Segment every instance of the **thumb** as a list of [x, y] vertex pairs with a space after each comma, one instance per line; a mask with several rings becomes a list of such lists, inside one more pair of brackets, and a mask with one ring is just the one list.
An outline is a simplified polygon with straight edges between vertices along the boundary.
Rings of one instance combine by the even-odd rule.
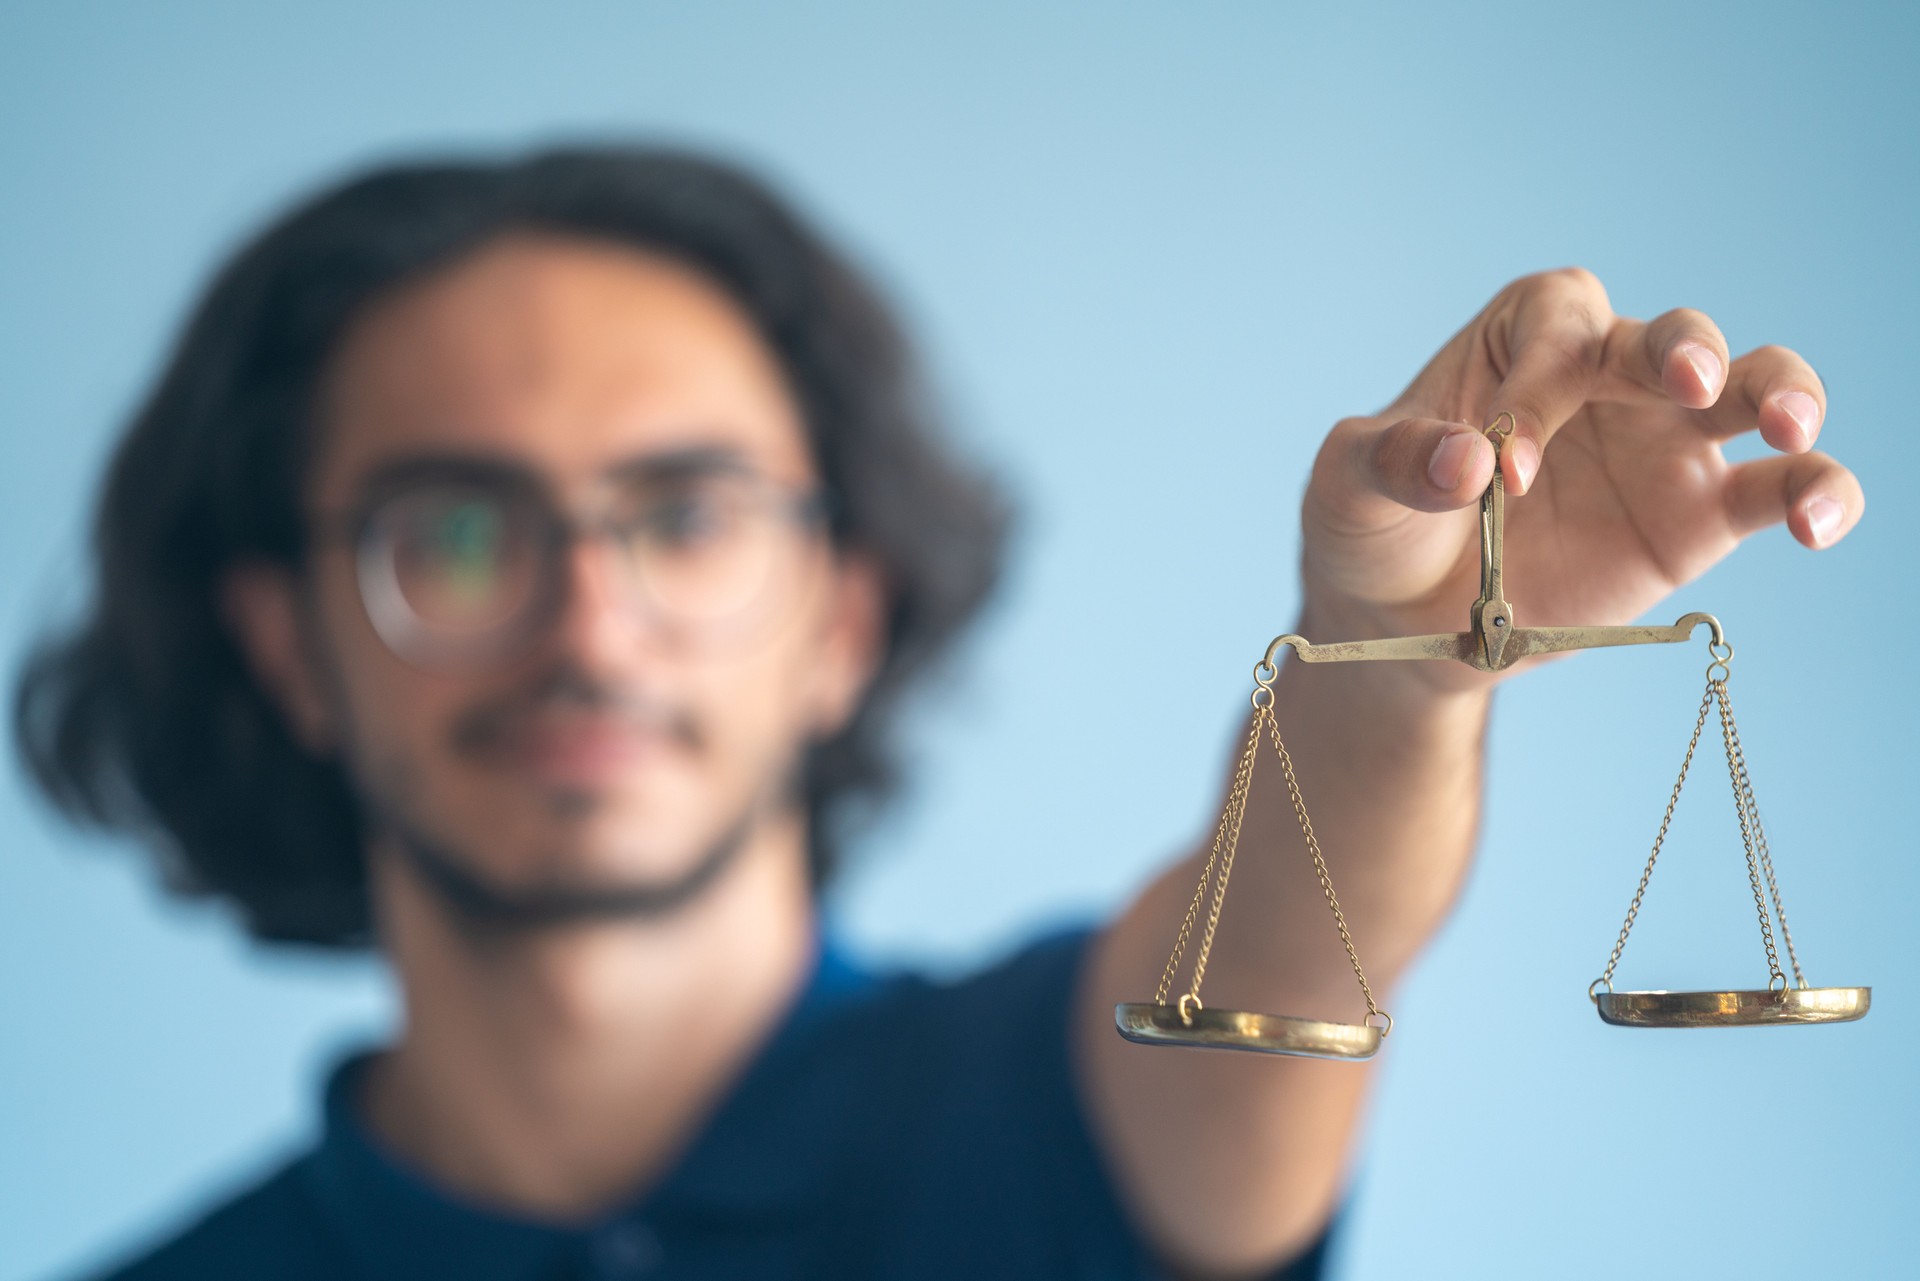
[[1373, 420], [1348, 420], [1328, 440], [1322, 502], [1356, 524], [1375, 524], [1392, 519], [1406, 509], [1424, 512], [1453, 511], [1478, 500], [1491, 481], [1495, 459], [1494, 446], [1481, 431], [1466, 423], [1427, 418], [1405, 418], [1381, 425]]

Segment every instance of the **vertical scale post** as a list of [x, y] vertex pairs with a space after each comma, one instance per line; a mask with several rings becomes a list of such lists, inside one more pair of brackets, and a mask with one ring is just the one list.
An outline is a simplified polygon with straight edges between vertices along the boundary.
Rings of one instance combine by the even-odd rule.
[[[1481, 502], [1481, 591], [1472, 608], [1469, 625], [1486, 671], [1499, 671], [1504, 651], [1514, 631], [1513, 608], [1504, 597], [1503, 580], [1504, 502], [1504, 471], [1500, 456], [1501, 446], [1512, 434], [1514, 420], [1511, 413], [1503, 411], [1485, 432], [1497, 451], [1494, 474]], [[1508, 424], [1504, 431], [1500, 426], [1502, 419]]]

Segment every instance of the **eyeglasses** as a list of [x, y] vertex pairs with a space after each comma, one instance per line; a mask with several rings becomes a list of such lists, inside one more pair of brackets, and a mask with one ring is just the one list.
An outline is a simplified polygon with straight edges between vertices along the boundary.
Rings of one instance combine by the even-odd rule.
[[576, 538], [591, 537], [612, 545], [617, 587], [631, 608], [673, 630], [706, 638], [751, 629], [801, 578], [826, 512], [818, 492], [792, 489], [743, 469], [701, 469], [624, 480], [605, 509], [583, 519], [559, 511], [537, 480], [512, 469], [455, 466], [428, 469], [442, 474], [405, 476], [381, 486], [340, 529], [352, 540], [359, 591], [374, 631], [395, 654], [420, 666], [448, 667], [500, 661], [533, 641], [564, 608], [567, 591], [566, 557]]

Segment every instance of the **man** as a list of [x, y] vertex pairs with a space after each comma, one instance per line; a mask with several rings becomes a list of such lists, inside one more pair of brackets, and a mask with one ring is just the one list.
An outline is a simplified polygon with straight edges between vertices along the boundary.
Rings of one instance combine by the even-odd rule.
[[[833, 871], [850, 813], [885, 793], [889, 714], [991, 586], [1003, 520], [989, 490], [943, 453], [894, 326], [855, 273], [750, 178], [690, 156], [608, 148], [382, 170], [315, 199], [246, 248], [216, 279], [117, 456], [100, 509], [95, 613], [28, 668], [16, 717], [27, 758], [50, 793], [77, 814], [157, 832], [176, 877], [235, 904], [262, 938], [382, 947], [398, 974], [406, 1012], [397, 1042], [335, 1071], [320, 1143], [118, 1275], [132, 1278], [1316, 1275], [1369, 1073], [1360, 1065], [1140, 1048], [1114, 1035], [1113, 1004], [1150, 992], [1206, 851], [1176, 861], [1114, 922], [1040, 943], [957, 986], [859, 973], [817, 936], [813, 894]], [[1483, 425], [1509, 412], [1510, 573], [1528, 585], [1528, 624], [1628, 622], [1761, 529], [1784, 520], [1807, 547], [1830, 547], [1861, 517], [1860, 486], [1814, 445], [1825, 393], [1807, 362], [1777, 346], [1734, 357], [1709, 318], [1676, 310], [1647, 323], [1614, 316], [1591, 275], [1564, 270], [1506, 287], [1385, 410], [1332, 428], [1303, 501], [1303, 634], [1331, 639], [1455, 630], [1478, 585], [1477, 502], [1496, 465]], [[1298, 669], [1285, 664], [1274, 704], [1376, 988], [1402, 974], [1449, 907], [1474, 845], [1491, 678], [1448, 663]], [[1318, 897], [1265, 883], [1280, 860], [1245, 860], [1238, 893], [1276, 907], [1262, 928], [1221, 931], [1208, 976], [1237, 1005], [1354, 1020], [1359, 999]], [[1242, 838], [1253, 848], [1299, 840], [1283, 789], [1254, 789]], [[1777, 453], [1729, 466], [1720, 442], [1756, 428]]]

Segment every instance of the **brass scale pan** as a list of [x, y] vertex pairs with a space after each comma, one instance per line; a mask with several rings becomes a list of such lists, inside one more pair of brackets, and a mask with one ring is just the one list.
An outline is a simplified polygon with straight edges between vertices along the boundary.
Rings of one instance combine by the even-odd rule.
[[1371, 1025], [1321, 1021], [1291, 1016], [1206, 1008], [1193, 1009], [1185, 1018], [1176, 1005], [1148, 1002], [1120, 1003], [1116, 1008], [1116, 1025], [1122, 1037], [1138, 1043], [1241, 1050], [1273, 1054], [1341, 1060], [1369, 1059], [1381, 1048], [1382, 1028]]
[[1870, 987], [1789, 987], [1778, 989], [1715, 991], [1607, 991], [1596, 994], [1593, 999], [1603, 1021], [1616, 1026], [1682, 1028], [1782, 1025], [1855, 1021], [1865, 1016], [1871, 1005]]
[[[1725, 640], [1720, 622], [1708, 613], [1688, 613], [1671, 626], [1604, 626], [1523, 629], [1513, 626], [1513, 610], [1503, 591], [1504, 477], [1499, 463], [1481, 505], [1482, 585], [1465, 632], [1316, 645], [1293, 633], [1274, 639], [1257, 671], [1274, 672], [1281, 646], [1289, 646], [1306, 662], [1454, 659], [1484, 671], [1499, 671], [1531, 655], [1611, 646], [1685, 642], [1702, 622], [1711, 628], [1714, 657]], [[1127, 1002], [1115, 1006], [1116, 1027], [1123, 1038], [1143, 1044], [1214, 1048], [1352, 1061], [1372, 1058], [1392, 1022], [1349, 1024], [1281, 1015], [1207, 1008], [1185, 997], [1180, 1003]], [[1871, 1005], [1870, 987], [1780, 987], [1719, 991], [1614, 991], [1598, 982], [1588, 991], [1602, 1020], [1617, 1027], [1694, 1028], [1851, 1022], [1865, 1017]], [[1488, 431], [1497, 452], [1512, 429], [1511, 416], [1503, 413]]]
[[[1372, 1025], [1322, 1021], [1291, 1016], [1208, 1008], [1195, 1009], [1184, 1019], [1176, 1005], [1133, 1001], [1116, 1005], [1116, 1027], [1123, 1038], [1142, 1044], [1228, 1049], [1302, 1057], [1355, 1061], [1372, 1058], [1381, 1046], [1383, 1029]], [[1601, 1019], [1612, 1026], [1646, 1028], [1696, 1028], [1852, 1022], [1866, 1016], [1871, 1004], [1871, 987], [1788, 988], [1715, 991], [1605, 991], [1593, 997]]]

